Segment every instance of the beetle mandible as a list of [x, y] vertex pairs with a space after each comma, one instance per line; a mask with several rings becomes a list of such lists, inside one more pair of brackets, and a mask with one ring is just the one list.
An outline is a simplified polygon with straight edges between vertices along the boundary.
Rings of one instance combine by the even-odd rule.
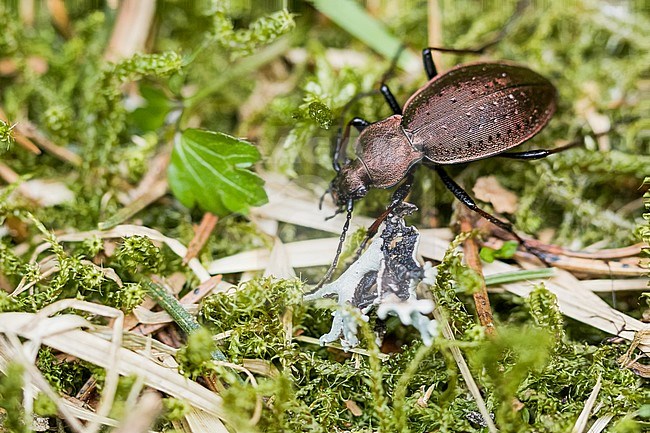
[[[436, 171], [446, 187], [467, 207], [514, 235], [527, 248], [526, 242], [512, 229], [511, 224], [503, 221], [479, 208], [471, 197], [447, 174], [442, 166], [473, 161], [495, 156], [519, 159], [539, 159], [575, 145], [569, 145], [548, 150], [541, 149], [504, 153], [533, 137], [548, 123], [555, 111], [557, 103], [557, 91], [550, 81], [528, 68], [507, 62], [466, 64], [456, 67], [441, 75], [437, 74], [431, 53], [436, 48], [425, 48], [423, 52], [423, 62], [429, 81], [409, 98], [402, 109], [388, 87], [383, 82], [380, 90], [394, 114], [373, 124], [356, 116], [348, 123], [343, 134], [339, 133], [333, 156], [333, 166], [337, 174], [329, 188], [339, 213], [347, 210], [347, 218], [341, 237], [342, 244], [348, 228], [354, 202], [366, 195], [370, 188], [389, 188], [401, 183], [386, 210], [369, 229], [369, 237], [373, 236], [388, 213], [406, 197], [413, 181], [413, 171], [417, 165], [422, 164]], [[361, 132], [356, 141], [357, 159], [347, 160], [346, 150], [351, 126]], [[341, 249], [340, 244], [331, 270], [335, 266]]]

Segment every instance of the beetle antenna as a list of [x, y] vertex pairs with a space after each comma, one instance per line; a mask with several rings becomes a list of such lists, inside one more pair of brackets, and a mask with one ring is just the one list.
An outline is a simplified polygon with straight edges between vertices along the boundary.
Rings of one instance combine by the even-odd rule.
[[319, 210], [322, 210], [322, 206], [326, 195], [331, 192], [331, 186], [327, 188], [321, 196], [319, 202]]
[[[349, 199], [347, 206], [347, 211], [346, 220], [341, 233], [335, 257], [333, 261], [325, 275], [321, 280], [316, 286], [314, 290], [315, 291], [321, 288], [324, 284], [328, 282], [337, 266], [340, 255], [342, 251], [343, 245], [346, 238], [346, 235], [349, 228], [352, 215], [353, 207], [353, 200]], [[338, 214], [343, 211], [337, 211]]]

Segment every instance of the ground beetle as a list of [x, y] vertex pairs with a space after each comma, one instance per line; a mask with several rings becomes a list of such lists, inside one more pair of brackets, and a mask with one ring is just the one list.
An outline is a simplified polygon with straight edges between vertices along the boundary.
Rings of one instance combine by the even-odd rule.
[[[502, 221], [478, 207], [474, 201], [444, 170], [443, 165], [464, 163], [495, 156], [519, 159], [537, 159], [570, 147], [568, 146], [547, 150], [540, 149], [514, 153], [503, 153], [536, 135], [549, 121], [556, 109], [557, 90], [547, 79], [527, 68], [506, 62], [465, 64], [438, 75], [431, 55], [433, 48], [423, 49], [423, 63], [429, 82], [410, 97], [402, 109], [386, 84], [382, 83], [380, 90], [394, 114], [383, 120], [372, 123], [357, 117], [348, 122], [344, 132], [339, 131], [333, 157], [333, 167], [337, 173], [328, 190], [339, 208], [338, 213], [347, 211], [347, 217], [334, 263], [323, 280], [328, 279], [337, 261], [350, 220], [354, 201], [365, 196], [370, 188], [389, 188], [401, 183], [395, 192], [388, 208], [369, 229], [369, 237], [373, 236], [389, 212], [405, 198], [413, 182], [413, 171], [419, 163], [435, 171], [449, 190], [465, 205], [498, 226], [513, 234], [524, 246], [528, 247], [522, 238], [514, 232], [510, 223]], [[357, 159], [347, 160], [346, 150], [351, 126], [361, 132], [355, 144]]]

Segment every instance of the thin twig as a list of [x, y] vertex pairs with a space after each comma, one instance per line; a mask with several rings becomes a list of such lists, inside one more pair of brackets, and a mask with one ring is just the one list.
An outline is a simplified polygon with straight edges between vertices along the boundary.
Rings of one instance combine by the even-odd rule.
[[[35, 154], [41, 154], [41, 150], [30, 140], [22, 134], [18, 127], [17, 128], [18, 124], [16, 124], [16, 128], [13, 129], [13, 137], [16, 142], [17, 143], [27, 150]], [[8, 124], [11, 123], [6, 115], [0, 107], [0, 120]]]
[[67, 148], [61, 146], [56, 144], [52, 141], [32, 123], [28, 120], [22, 120], [17, 124], [16, 128], [19, 132], [29, 139], [36, 141], [40, 147], [55, 157], [76, 167], [80, 167], [83, 161], [81, 157]]
[[130, 190], [125, 194], [118, 195], [118, 199], [125, 206], [104, 221], [98, 224], [99, 230], [107, 230], [121, 224], [128, 219], [165, 195], [168, 189], [167, 170], [171, 155], [171, 146], [166, 146], [162, 151], [152, 158], [149, 164], [149, 169], [136, 188]]
[[[465, 260], [468, 266], [476, 272], [480, 276], [481, 286], [473, 295], [474, 300], [478, 317], [481, 324], [485, 329], [487, 335], [494, 335], [496, 331], [494, 323], [485, 281], [483, 274], [478, 245], [474, 237], [470, 236], [464, 242], [464, 250]], [[460, 212], [460, 221], [461, 231], [470, 233], [473, 229], [471, 219], [469, 215], [469, 210], [463, 206]]]
[[145, 45], [154, 20], [156, 5], [155, 0], [124, 0], [120, 6], [119, 13], [104, 57], [110, 61], [117, 61], [123, 58], [130, 57], [137, 52], [145, 51]]
[[189, 244], [187, 253], [183, 259], [183, 264], [185, 265], [192, 259], [196, 257], [207, 241], [218, 221], [218, 217], [210, 212], [206, 212], [203, 216], [199, 226], [196, 228], [194, 237]]
[[645, 244], [643, 243], [639, 243], [624, 247], [619, 248], [596, 250], [598, 251], [573, 251], [557, 245], [546, 244], [534, 239], [530, 239], [526, 241], [530, 247], [552, 254], [578, 258], [591, 259], [601, 259], [605, 260], [610, 259], [617, 259], [639, 255]]

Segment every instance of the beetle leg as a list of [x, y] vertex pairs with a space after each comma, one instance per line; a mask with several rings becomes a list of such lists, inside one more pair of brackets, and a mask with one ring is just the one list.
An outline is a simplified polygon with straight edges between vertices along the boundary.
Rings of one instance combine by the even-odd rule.
[[480, 46], [473, 48], [460, 49], [440, 47], [428, 47], [423, 50], [423, 59], [426, 73], [429, 79], [431, 79], [437, 75], [436, 69], [432, 59], [431, 52], [435, 51], [447, 53], [464, 54], [482, 54], [484, 51], [500, 42], [508, 33], [518, 17], [523, 14], [524, 10], [529, 6], [530, 0], [519, 0], [516, 5], [515, 11], [501, 28], [499, 32], [488, 42]]
[[521, 152], [517, 152], [503, 153], [495, 156], [500, 157], [515, 159], [530, 160], [540, 159], [548, 156], [577, 146], [583, 143], [582, 139], [576, 140], [566, 145], [551, 149], [535, 149]]
[[494, 224], [514, 235], [517, 239], [519, 241], [523, 243], [523, 239], [513, 231], [512, 224], [508, 222], [504, 222], [478, 207], [478, 206], [468, 193], [457, 184], [446, 172], [441, 166], [431, 164], [431, 165], [425, 163], [429, 168], [433, 168], [441, 179], [448, 190], [453, 193], [455, 197], [471, 210], [479, 214]]
[[402, 113], [402, 109], [394, 96], [388, 86], [383, 82], [380, 87], [380, 92], [384, 97], [394, 114], [401, 115]]
[[422, 53], [424, 68], [428, 78], [430, 80], [435, 77], [438, 73], [432, 58], [432, 52], [435, 51], [448, 53], [465, 54], [481, 54], [488, 48], [498, 43], [502, 37], [501, 32], [495, 39], [477, 48], [465, 49], [458, 49], [438, 47], [428, 47], [423, 49]]
[[430, 47], [432, 48], [427, 48], [423, 49], [422, 54], [424, 68], [427, 76], [429, 80], [430, 80], [438, 74], [437, 70], [433, 61], [432, 55], [432, 51], [438, 48]]
[[425, 162], [426, 166], [435, 170], [443, 182], [446, 188], [452, 192], [456, 198], [460, 200], [463, 204], [471, 210], [477, 213], [489, 221], [513, 235], [522, 246], [546, 263], [544, 255], [540, 252], [528, 245], [526, 241], [515, 232], [511, 223], [502, 221], [479, 207], [466, 191], [461, 188], [446, 172], [442, 167], [434, 164]]
[[337, 173], [341, 171], [341, 163], [340, 159], [346, 155], [348, 141], [349, 141], [350, 130], [351, 126], [355, 127], [360, 132], [371, 124], [369, 122], [357, 116], [348, 122], [343, 132], [341, 128], [339, 128], [336, 139], [336, 143], [334, 147], [333, 160], [333, 168]]

